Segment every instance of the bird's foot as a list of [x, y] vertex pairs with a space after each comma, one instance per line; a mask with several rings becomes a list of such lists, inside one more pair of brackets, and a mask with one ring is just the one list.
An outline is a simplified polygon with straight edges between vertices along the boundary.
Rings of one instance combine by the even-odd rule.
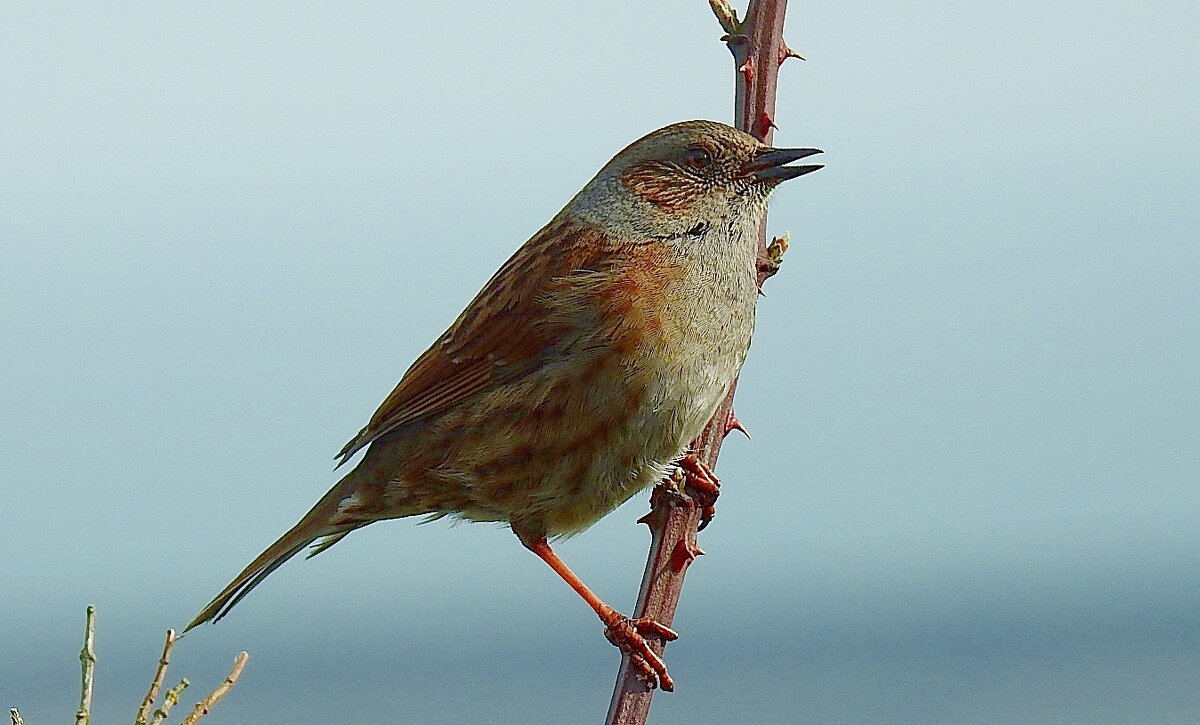
[[605, 625], [605, 637], [623, 653], [629, 657], [631, 666], [637, 671], [639, 678], [649, 683], [651, 687], [659, 686], [665, 691], [674, 691], [674, 683], [661, 656], [652, 649], [646, 638], [656, 639], [665, 642], [677, 639], [678, 635], [673, 630], [650, 618], [631, 619], [611, 609], [608, 613], [600, 615]]
[[720, 482], [712, 468], [694, 453], [688, 453], [679, 462], [679, 467], [685, 475], [685, 485], [689, 492], [697, 501], [702, 510], [700, 522], [698, 529], [703, 530], [711, 521], [715, 515], [715, 504], [720, 492]]

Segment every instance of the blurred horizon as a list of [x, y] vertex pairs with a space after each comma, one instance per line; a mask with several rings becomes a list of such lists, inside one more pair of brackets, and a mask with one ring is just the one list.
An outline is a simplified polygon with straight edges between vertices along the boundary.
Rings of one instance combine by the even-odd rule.
[[[768, 230], [793, 240], [781, 272], [767, 283], [736, 409], [754, 438], [730, 437], [721, 454], [722, 498], [686, 584], [667, 657], [678, 692], [656, 695], [650, 722], [1190, 723], [1200, 711], [1200, 244], [1200, 75], [1193, 72], [1200, 4], [1161, 0], [1140, 4], [790, 3], [787, 41], [809, 60], [781, 68], [775, 143], [823, 148], [825, 169], [783, 187], [772, 202]], [[497, 268], [619, 149], [650, 130], [686, 118], [730, 119], [733, 67], [707, 4], [677, 1], [656, 4], [421, 6], [405, 4], [10, 4], [0, 14], [0, 307], [4, 525], [0, 529], [0, 706], [19, 708], [29, 724], [69, 719], [77, 706], [84, 606], [98, 606], [95, 722], [133, 720], [169, 626], [179, 629], [248, 561], [296, 521], [335, 480], [332, 456]], [[591, 612], [502, 526], [394, 521], [363, 529], [313, 561], [289, 561], [219, 624], [195, 629], [177, 646], [169, 678], [192, 680], [178, 715], [223, 679], [239, 649], [252, 655], [240, 682], [203, 722], [600, 722], [619, 662]], [[557, 548], [572, 568], [615, 608], [631, 609], [646, 556], [645, 494]]]

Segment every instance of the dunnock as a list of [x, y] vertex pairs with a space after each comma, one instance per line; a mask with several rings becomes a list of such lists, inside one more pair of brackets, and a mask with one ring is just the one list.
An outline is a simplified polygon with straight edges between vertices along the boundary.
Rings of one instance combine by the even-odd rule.
[[820, 169], [820, 165], [786, 165], [819, 152], [815, 149], [771, 149], [744, 132], [713, 121], [689, 121], [658, 129], [619, 152], [554, 218], [507, 261], [442, 336], [410, 368], [368, 423], [338, 454], [342, 464], [365, 447], [365, 457], [293, 527], [249, 565], [187, 626], [219, 619], [282, 563], [315, 541], [310, 557], [327, 549], [354, 530], [377, 521], [419, 515], [508, 523], [523, 545], [547, 562], [600, 615], [608, 639], [629, 655], [651, 682], [673, 689], [665, 665], [644, 638], [674, 639], [675, 633], [654, 620], [628, 620], [594, 594], [551, 549], [547, 538], [579, 532], [680, 465], [703, 481], [711, 476], [686, 449], [708, 421], [739, 371], [751, 342], [756, 302], [756, 241], [769, 195], [780, 182]]

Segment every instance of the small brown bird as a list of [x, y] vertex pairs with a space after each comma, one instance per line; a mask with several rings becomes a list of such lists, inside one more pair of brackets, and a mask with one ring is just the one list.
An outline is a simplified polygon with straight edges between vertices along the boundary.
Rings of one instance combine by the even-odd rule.
[[365, 457], [292, 528], [248, 565], [187, 627], [218, 620], [277, 567], [315, 541], [309, 558], [329, 548], [354, 530], [377, 521], [420, 515], [507, 523], [523, 544], [547, 563], [599, 614], [609, 639], [628, 655], [652, 683], [674, 687], [664, 664], [644, 638], [675, 639], [675, 633], [654, 620], [629, 620], [596, 596], [551, 549], [547, 538], [578, 533], [681, 464], [703, 483], [711, 474], [686, 449], [710, 418], [743, 364], [752, 336], [756, 298], [756, 240], [770, 193], [780, 182], [820, 169], [821, 165], [786, 165], [819, 152], [815, 149], [773, 149], [735, 128], [711, 121], [689, 121], [655, 130], [617, 154], [562, 210], [507, 261], [448, 329], [409, 369], [369, 422], [339, 453], [340, 465], [366, 447]]

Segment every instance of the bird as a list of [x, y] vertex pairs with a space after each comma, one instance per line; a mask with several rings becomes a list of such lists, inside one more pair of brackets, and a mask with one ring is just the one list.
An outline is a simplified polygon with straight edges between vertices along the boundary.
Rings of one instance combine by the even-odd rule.
[[677, 634], [654, 619], [628, 619], [597, 596], [554, 551], [549, 541], [580, 533], [634, 495], [680, 470], [711, 489], [716, 476], [688, 449], [735, 381], [751, 344], [757, 295], [756, 248], [770, 195], [781, 182], [819, 170], [820, 164], [790, 165], [822, 151], [814, 148], [773, 148], [733, 126], [697, 119], [673, 124], [645, 135], [618, 153], [548, 222], [501, 266], [450, 327], [414, 362], [367, 423], [335, 456], [339, 467], [365, 449], [363, 457], [296, 524], [241, 571], [185, 628], [220, 619], [273, 571], [308, 546], [310, 559], [358, 529], [378, 521], [417, 516], [506, 523], [524, 546], [547, 563], [600, 616], [607, 639], [625, 653], [650, 686], [672, 691], [675, 682], [646, 639], [673, 640]]

